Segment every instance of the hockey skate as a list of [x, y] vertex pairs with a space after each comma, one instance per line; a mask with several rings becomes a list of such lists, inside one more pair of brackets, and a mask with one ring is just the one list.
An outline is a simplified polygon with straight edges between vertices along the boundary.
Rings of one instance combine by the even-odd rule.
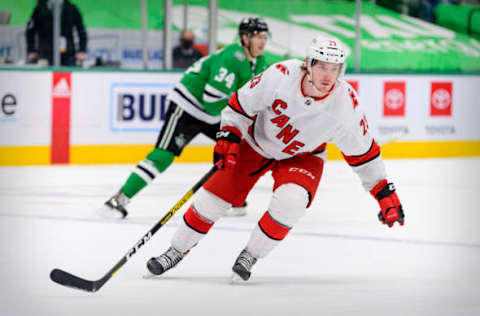
[[238, 217], [245, 216], [247, 213], [247, 202], [245, 202], [242, 206], [236, 207], [232, 207], [226, 211], [225, 216], [228, 217]]
[[257, 262], [257, 258], [253, 257], [245, 248], [239, 255], [236, 260], [232, 268], [233, 271], [232, 282], [237, 282], [242, 280], [246, 281], [250, 278], [251, 274], [251, 269], [256, 262]]
[[188, 252], [184, 253], [181, 252], [172, 247], [170, 247], [166, 252], [159, 256], [151, 258], [147, 263], [147, 267], [149, 271], [152, 275], [161, 275], [166, 271], [176, 266], [184, 257]]
[[105, 218], [119, 218], [124, 219], [128, 214], [128, 213], [125, 207], [129, 202], [129, 198], [120, 190], [120, 191], [105, 202], [103, 206], [98, 211], [99, 215]]

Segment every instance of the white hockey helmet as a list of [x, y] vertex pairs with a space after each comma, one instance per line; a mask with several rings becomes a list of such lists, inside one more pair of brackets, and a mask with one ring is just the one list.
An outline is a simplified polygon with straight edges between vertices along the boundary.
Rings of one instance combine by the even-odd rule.
[[306, 55], [306, 65], [309, 73], [311, 73], [311, 67], [315, 61], [319, 61], [331, 63], [341, 64], [342, 66], [338, 78], [342, 77], [345, 71], [346, 66], [345, 62], [347, 57], [347, 53], [344, 46], [338, 39], [334, 38], [330, 38], [322, 36], [315, 37], [307, 48]]

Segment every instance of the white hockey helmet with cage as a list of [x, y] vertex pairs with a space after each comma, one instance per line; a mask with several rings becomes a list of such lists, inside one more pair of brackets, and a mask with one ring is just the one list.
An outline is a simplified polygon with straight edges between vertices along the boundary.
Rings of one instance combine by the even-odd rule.
[[315, 37], [307, 48], [306, 57], [306, 63], [307, 69], [309, 74], [311, 74], [311, 66], [317, 61], [327, 62], [330, 63], [341, 64], [341, 69], [337, 78], [338, 79], [342, 77], [345, 73], [347, 53], [345, 48], [339, 40], [335, 38], [330, 38], [322, 36]]

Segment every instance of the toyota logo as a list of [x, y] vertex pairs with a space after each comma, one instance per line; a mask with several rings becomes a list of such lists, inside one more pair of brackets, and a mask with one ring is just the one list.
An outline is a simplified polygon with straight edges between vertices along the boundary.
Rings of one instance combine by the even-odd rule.
[[451, 97], [450, 92], [444, 89], [436, 89], [432, 94], [431, 100], [432, 102], [433, 107], [434, 107], [441, 110], [445, 109], [449, 107], [451, 103]]
[[385, 96], [385, 105], [389, 108], [394, 110], [398, 109], [402, 107], [404, 103], [404, 95], [402, 91], [398, 89], [392, 89], [388, 90]]

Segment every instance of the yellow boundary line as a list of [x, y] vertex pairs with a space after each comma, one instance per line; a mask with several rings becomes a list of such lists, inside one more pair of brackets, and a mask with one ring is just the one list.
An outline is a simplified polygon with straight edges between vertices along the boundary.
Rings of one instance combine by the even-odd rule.
[[15, 166], [38, 165], [43, 165], [50, 164], [50, 146], [8, 146], [3, 147], [3, 145], [0, 149], [0, 166]]
[[[480, 157], [480, 141], [452, 141], [448, 142], [396, 142], [382, 146], [382, 157], [388, 159], [417, 158], [437, 158], [460, 157]], [[152, 148], [152, 145], [73, 145], [70, 149], [70, 163], [75, 164], [109, 164], [136, 163], [145, 158]], [[46, 165], [50, 164], [50, 146], [6, 146], [0, 148], [0, 166]], [[187, 146], [181, 156], [175, 159], [176, 162], [209, 162], [212, 158], [212, 146]], [[328, 159], [331, 160], [343, 159], [339, 150], [333, 145], [328, 145]]]

